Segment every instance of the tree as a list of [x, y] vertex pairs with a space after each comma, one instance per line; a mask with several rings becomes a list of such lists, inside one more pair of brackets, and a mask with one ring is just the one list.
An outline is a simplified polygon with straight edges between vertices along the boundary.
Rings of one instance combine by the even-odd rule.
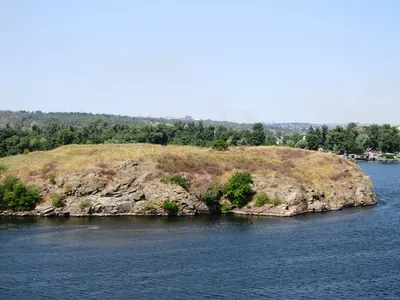
[[328, 149], [336, 153], [341, 154], [345, 153], [346, 151], [346, 144], [345, 146], [346, 139], [346, 135], [345, 131], [342, 127], [338, 126], [337, 127], [333, 129], [327, 134], [327, 138], [326, 143]]
[[7, 176], [3, 181], [0, 187], [0, 209], [11, 209], [15, 211], [31, 210], [35, 207], [40, 198], [39, 189], [33, 186], [27, 186], [20, 182], [19, 178], [12, 176]]
[[253, 129], [251, 133], [250, 139], [249, 141], [250, 145], [255, 146], [263, 145], [265, 140], [265, 135], [264, 128], [262, 123], [256, 123], [253, 125]]
[[307, 141], [302, 139], [303, 140], [299, 140], [295, 145], [296, 148], [306, 149], [308, 148], [308, 144]]
[[291, 148], [295, 147], [296, 143], [295, 141], [291, 140], [286, 140], [285, 145], [285, 146], [289, 147], [293, 147]]
[[236, 172], [228, 181], [228, 183], [223, 191], [226, 196], [230, 199], [232, 204], [241, 207], [248, 203], [252, 195], [252, 187], [253, 181], [252, 176], [248, 173]]
[[277, 143], [277, 139], [274, 135], [270, 135], [270, 134], [266, 136], [265, 141], [265, 145], [269, 146], [273, 146], [275, 145], [276, 147]]
[[310, 126], [306, 135], [306, 140], [308, 145], [308, 149], [313, 150], [318, 150], [321, 138], [317, 135], [319, 134], [315, 132], [312, 126]]
[[56, 142], [59, 146], [72, 144], [74, 141], [75, 136], [73, 132], [70, 130], [66, 128], [62, 128], [57, 134], [57, 137]]
[[374, 149], [377, 150], [379, 147], [380, 128], [378, 125], [374, 124], [373, 125], [367, 126], [365, 129], [365, 130], [368, 135], [370, 139], [370, 141], [369, 146]]
[[379, 150], [380, 148], [382, 152], [395, 152], [400, 146], [400, 140], [399, 133], [396, 127], [392, 127], [386, 124], [381, 127], [379, 141]]
[[326, 148], [326, 143], [327, 135], [329, 131], [328, 126], [324, 125], [323, 125], [321, 129], [321, 146], [322, 148]]
[[346, 129], [345, 134], [346, 132], [345, 143], [345, 148], [347, 153], [356, 153], [360, 152], [360, 150], [357, 146], [356, 141], [356, 139], [358, 135], [357, 129], [357, 125], [354, 123], [349, 123]]
[[370, 139], [368, 135], [364, 133], [358, 135], [355, 142], [358, 149], [363, 152], [368, 148], [370, 141]]

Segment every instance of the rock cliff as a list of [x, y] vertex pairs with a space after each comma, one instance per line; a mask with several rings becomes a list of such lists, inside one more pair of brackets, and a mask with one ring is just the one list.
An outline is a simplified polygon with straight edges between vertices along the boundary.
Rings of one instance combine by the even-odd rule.
[[[253, 199], [244, 207], [231, 207], [223, 212], [242, 214], [284, 216], [291, 216], [303, 213], [337, 210], [347, 207], [376, 204], [375, 193], [370, 178], [355, 164], [332, 154], [280, 147], [231, 148], [228, 152], [218, 153], [208, 149], [176, 147], [152, 147], [143, 153], [143, 149], [133, 148], [137, 153], [115, 157], [106, 155], [91, 157], [90, 150], [103, 149], [99, 146], [87, 147], [82, 150], [76, 145], [72, 150], [80, 150], [79, 160], [82, 165], [73, 167], [65, 161], [65, 156], [70, 148], [52, 151], [52, 155], [33, 170], [22, 171], [21, 167], [10, 168], [10, 173], [19, 175], [25, 182], [37, 184], [42, 187], [42, 201], [34, 211], [13, 213], [19, 215], [61, 216], [114, 215], [167, 215], [162, 205], [166, 201], [177, 203], [179, 208], [177, 215], [181, 216], [220, 211], [218, 202], [212, 204], [202, 201], [201, 195], [213, 186], [225, 184], [228, 177], [237, 170], [249, 172], [255, 181], [252, 187], [254, 194], [265, 193], [269, 199], [276, 199], [257, 208]], [[191, 186], [186, 190], [179, 185], [162, 183], [160, 179], [167, 174], [184, 174]], [[63, 207], [55, 208], [51, 199], [56, 196], [61, 199]], [[56, 175], [54, 182], [49, 182], [49, 172]], [[228, 199], [222, 197], [219, 204], [230, 204]], [[78, 160], [76, 155], [69, 154], [72, 161]], [[34, 170], [42, 170], [46, 167], [46, 174]], [[87, 155], [87, 161], [82, 160]], [[23, 159], [29, 159], [29, 155]]]

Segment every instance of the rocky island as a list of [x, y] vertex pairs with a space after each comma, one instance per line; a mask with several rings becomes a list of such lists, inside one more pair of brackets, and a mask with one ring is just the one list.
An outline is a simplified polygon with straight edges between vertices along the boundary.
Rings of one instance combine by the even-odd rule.
[[[273, 216], [291, 216], [304, 213], [338, 210], [346, 207], [370, 205], [377, 203], [372, 183], [357, 164], [332, 154], [284, 147], [232, 147], [225, 151], [217, 151], [210, 149], [185, 146], [170, 146], [125, 144], [125, 145], [106, 144], [102, 145], [69, 145], [49, 151], [42, 151], [8, 157], [0, 159], [1, 164], [8, 167], [0, 173], [1, 180], [8, 176], [17, 176], [23, 183], [40, 186], [40, 201], [32, 211], [13, 211], [6, 208], [0, 213], [4, 215], [71, 216], [161, 215], [174, 215], [183, 216], [217, 212], [243, 214]], [[244, 204], [236, 206], [224, 189], [230, 179], [238, 173], [251, 175], [251, 194]]]

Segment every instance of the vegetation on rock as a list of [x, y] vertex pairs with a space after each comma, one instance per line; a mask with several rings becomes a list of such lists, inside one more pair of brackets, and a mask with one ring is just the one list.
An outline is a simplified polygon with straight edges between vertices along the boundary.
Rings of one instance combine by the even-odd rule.
[[237, 172], [228, 180], [228, 182], [226, 186], [223, 191], [225, 195], [229, 198], [232, 204], [239, 207], [246, 205], [249, 201], [252, 195], [252, 187], [253, 181], [252, 177], [249, 173]]
[[52, 185], [56, 184], [56, 177], [55, 173], [49, 173], [47, 176], [51, 184], [54, 184]]
[[256, 194], [254, 198], [254, 206], [259, 207], [261, 207], [268, 203], [270, 200], [268, 196], [263, 192], [259, 192], [261, 193]]
[[222, 204], [220, 209], [221, 209], [222, 212], [227, 212], [231, 210], [232, 210], [232, 205], [229, 203], [227, 202]]
[[[370, 180], [355, 163], [332, 154], [284, 147], [232, 147], [229, 151], [218, 153], [206, 148], [184, 146], [158, 146], [144, 143], [140, 148], [136, 145], [74, 145], [62, 147], [55, 150], [0, 158], [0, 164], [6, 165], [9, 169], [0, 173], [0, 180], [7, 175], [17, 176], [26, 182], [45, 187], [42, 192], [44, 201], [37, 208], [44, 211], [53, 203], [50, 196], [54, 192], [63, 196], [65, 207], [62, 211], [77, 215], [95, 213], [109, 214], [124, 213], [141, 214], [146, 213], [161, 212], [163, 201], [167, 200], [179, 203], [179, 215], [193, 215], [197, 213], [206, 213], [220, 209], [226, 211], [229, 204], [235, 207], [234, 212], [240, 212], [242, 207], [250, 206], [246, 213], [268, 214], [291, 215], [311, 210], [320, 211], [329, 205], [329, 209], [338, 209], [343, 206], [375, 204], [375, 197]], [[247, 203], [253, 195], [264, 191], [268, 195], [277, 195], [276, 199], [270, 196], [269, 206], [262, 210], [256, 208], [254, 196], [252, 203]], [[171, 180], [175, 184], [190, 178], [190, 192], [176, 186], [159, 182], [165, 174], [176, 174], [180, 180]], [[246, 174], [243, 186], [236, 180], [235, 172]], [[49, 186], [49, 177], [51, 173], [57, 174], [57, 184]], [[116, 176], [104, 176], [103, 170], [112, 170]], [[221, 198], [221, 190], [225, 196]], [[284, 202], [287, 206], [280, 206]]]
[[178, 213], [179, 209], [179, 205], [178, 203], [166, 200], [166, 201], [163, 202], [162, 207], [167, 213], [169, 215], [176, 215]]
[[52, 204], [54, 207], [59, 208], [64, 207], [64, 203], [63, 200], [62, 195], [55, 193], [54, 192], [51, 196]]
[[10, 209], [14, 211], [21, 211], [34, 209], [40, 198], [39, 189], [38, 187], [25, 185], [26, 184], [21, 183], [19, 178], [14, 176], [7, 176], [0, 185], [0, 209]]
[[216, 186], [208, 190], [200, 196], [201, 200], [205, 202], [208, 205], [214, 205], [218, 204], [223, 194], [223, 193], [220, 187], [218, 186]]
[[162, 182], [166, 184], [175, 184], [180, 186], [186, 190], [188, 190], [190, 185], [189, 179], [188, 181], [183, 174], [174, 174], [172, 175], [168, 175], [162, 178], [161, 181]]

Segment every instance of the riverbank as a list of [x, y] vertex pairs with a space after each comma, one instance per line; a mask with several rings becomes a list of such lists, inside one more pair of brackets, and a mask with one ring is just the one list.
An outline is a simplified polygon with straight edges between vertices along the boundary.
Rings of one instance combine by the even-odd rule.
[[[228, 151], [220, 152], [204, 148], [175, 146], [137, 145], [72, 145], [45, 152], [37, 152], [0, 159], [9, 169], [0, 176], [14, 175], [19, 177], [25, 183], [41, 186], [41, 201], [34, 210], [27, 212], [4, 211], [2, 215], [67, 216], [98, 216], [163, 215], [172, 214], [165, 209], [165, 201], [175, 203], [177, 208], [174, 214], [181, 216], [220, 212], [227, 213], [286, 217], [306, 213], [338, 210], [345, 207], [371, 205], [376, 203], [376, 197], [370, 178], [354, 163], [331, 154], [283, 147], [232, 147]], [[222, 196], [217, 199], [210, 199], [208, 195], [218, 187], [223, 187], [236, 171], [250, 173], [253, 179], [252, 189], [253, 196], [246, 205], [239, 207], [234, 206], [229, 198]], [[161, 182], [167, 175], [179, 175], [187, 182], [187, 186]], [[265, 201], [260, 204], [256, 199], [259, 194], [265, 195]]]

